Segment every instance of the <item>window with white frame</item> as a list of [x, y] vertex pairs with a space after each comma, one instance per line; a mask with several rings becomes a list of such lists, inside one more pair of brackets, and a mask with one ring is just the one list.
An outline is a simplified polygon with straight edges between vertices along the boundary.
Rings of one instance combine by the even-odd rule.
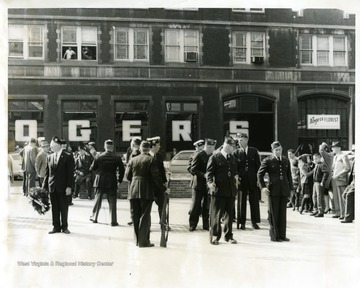
[[8, 35], [9, 43], [9, 57], [13, 58], [28, 59], [44, 59], [44, 26], [38, 25], [9, 25], [9, 37]]
[[347, 45], [346, 36], [336, 35], [318, 35], [304, 34], [300, 36], [300, 44], [299, 42], [300, 50], [300, 62], [302, 65], [325, 66], [347, 66]]
[[64, 26], [61, 30], [61, 34], [62, 58], [65, 60], [97, 60], [97, 27], [88, 27]]
[[166, 62], [198, 62], [199, 44], [199, 31], [197, 30], [183, 29], [185, 30], [175, 29], [166, 29], [165, 32], [165, 56]]
[[115, 27], [115, 32], [115, 60], [140, 61], [148, 61], [149, 57], [149, 34], [147, 29], [120, 28]]
[[232, 11], [235, 12], [242, 12], [259, 13], [265, 13], [265, 9], [263, 8], [232, 8]]
[[265, 53], [265, 33], [257, 32], [247, 32], [237, 31], [233, 33], [233, 59], [234, 63], [253, 63], [255, 58], [259, 61], [263, 61]]

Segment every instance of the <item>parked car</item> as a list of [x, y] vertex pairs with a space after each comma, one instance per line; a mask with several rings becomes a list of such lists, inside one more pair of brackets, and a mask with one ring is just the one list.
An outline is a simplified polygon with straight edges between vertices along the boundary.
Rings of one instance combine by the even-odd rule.
[[195, 151], [196, 150], [183, 150], [179, 152], [169, 161], [168, 165], [168, 171], [172, 173], [187, 174], [188, 174], [188, 171], [187, 170], [189, 162], [189, 158], [192, 156]]
[[18, 179], [16, 178], [21, 178], [23, 177], [22, 164], [22, 158], [19, 154], [18, 152], [13, 152], [8, 154], [8, 164], [9, 176], [11, 180], [12, 181]]

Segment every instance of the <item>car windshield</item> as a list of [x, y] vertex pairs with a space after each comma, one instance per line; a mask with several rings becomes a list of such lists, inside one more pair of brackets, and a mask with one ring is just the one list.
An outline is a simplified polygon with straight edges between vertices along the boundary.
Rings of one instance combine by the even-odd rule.
[[16, 154], [11, 154], [13, 155], [9, 155], [11, 156], [13, 160], [21, 160], [21, 159], [20, 155]]
[[180, 153], [173, 158], [173, 160], [189, 160], [189, 159], [192, 154], [192, 152], [183, 152], [185, 153]]

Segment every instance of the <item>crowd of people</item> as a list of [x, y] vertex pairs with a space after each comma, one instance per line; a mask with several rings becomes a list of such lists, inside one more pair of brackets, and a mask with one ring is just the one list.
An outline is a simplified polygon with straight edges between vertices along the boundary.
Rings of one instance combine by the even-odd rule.
[[[342, 223], [351, 223], [354, 219], [355, 161], [342, 152], [341, 142], [333, 142], [330, 148], [325, 142], [321, 144], [317, 153], [297, 155], [295, 150], [289, 149], [285, 157], [280, 141], [274, 141], [271, 145], [272, 155], [261, 161], [259, 152], [256, 148], [248, 146], [249, 139], [247, 133], [239, 133], [234, 137], [226, 136], [221, 146], [216, 149], [216, 141], [208, 138], [194, 142], [195, 151], [189, 160], [188, 170], [191, 175], [192, 198], [189, 213], [189, 231], [196, 231], [201, 217], [203, 230], [210, 230], [211, 244], [218, 245], [223, 232], [225, 241], [234, 244], [238, 241], [233, 237], [232, 226], [236, 218], [241, 230], [246, 230], [247, 201], [249, 203], [251, 224], [254, 230], [261, 229], [260, 208], [261, 194], [268, 196], [268, 219], [270, 226], [270, 240], [278, 242], [290, 241], [286, 234], [286, 221], [287, 207], [302, 214], [308, 213], [316, 218], [324, 217], [324, 214], [332, 214], [332, 218], [339, 218]], [[165, 193], [169, 193], [168, 181], [160, 148], [160, 137], [154, 137], [143, 140], [133, 136], [123, 164], [122, 157], [114, 153], [114, 144], [112, 140], [104, 141], [104, 152], [97, 152], [94, 142], [78, 145], [77, 150], [72, 152], [65, 140], [55, 136], [50, 143], [44, 139], [39, 140], [33, 139], [19, 152], [23, 159], [23, 192], [26, 197], [39, 180], [39, 186], [48, 191], [50, 196], [53, 222], [53, 228], [48, 234], [63, 232], [69, 235], [68, 222], [68, 207], [73, 204], [72, 199], [79, 197], [80, 188], [84, 183], [89, 200], [95, 198], [90, 221], [97, 223], [104, 194], [108, 200], [112, 226], [118, 226], [116, 209], [118, 183], [122, 183], [125, 178], [128, 182], [128, 197], [130, 204], [130, 216], [131, 220], [128, 224], [133, 225], [136, 245], [140, 247], [154, 247], [150, 240], [151, 212], [153, 202], [157, 204], [160, 220], [164, 203]]]

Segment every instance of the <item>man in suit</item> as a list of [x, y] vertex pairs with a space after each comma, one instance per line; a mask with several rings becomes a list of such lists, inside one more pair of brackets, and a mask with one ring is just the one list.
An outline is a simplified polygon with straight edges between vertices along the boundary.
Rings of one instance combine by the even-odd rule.
[[38, 153], [38, 150], [36, 146], [36, 140], [33, 138], [31, 138], [29, 144], [25, 147], [23, 152], [24, 162], [24, 169], [26, 176], [26, 187], [25, 191], [26, 195], [26, 197], [31, 188], [36, 186], [35, 182], [37, 173], [36, 172], [35, 161], [36, 163], [36, 157]]
[[[284, 241], [290, 241], [290, 239], [286, 237], [286, 221], [287, 203], [292, 187], [292, 180], [290, 164], [289, 160], [284, 156], [282, 154], [282, 147], [279, 141], [274, 141], [271, 145], [273, 155], [267, 157], [262, 162], [257, 175], [261, 191], [269, 196], [268, 201], [269, 209], [268, 207], [270, 230], [270, 237], [271, 241], [281, 242]], [[269, 176], [269, 183], [267, 188], [264, 179], [264, 177], [267, 172]]]
[[189, 231], [194, 231], [196, 228], [199, 220], [199, 216], [202, 215], [203, 227], [204, 230], [209, 230], [209, 220], [208, 197], [208, 188], [206, 184], [206, 176], [205, 176], [207, 165], [208, 160], [210, 156], [215, 150], [216, 141], [212, 139], [205, 139], [205, 146], [203, 150], [194, 154], [189, 170], [189, 171], [193, 176], [191, 183], [192, 193], [192, 202], [189, 213]]
[[39, 152], [36, 157], [35, 164], [36, 171], [39, 178], [39, 183], [41, 187], [45, 176], [45, 175], [47, 163], [46, 160], [49, 153], [49, 149], [50, 147], [48, 142], [46, 141], [42, 141], [40, 145], [41, 149], [39, 149]]
[[233, 153], [237, 142], [231, 137], [226, 137], [222, 149], [218, 152], [211, 155], [208, 161], [206, 173], [207, 182], [211, 196], [211, 225], [212, 235], [217, 238], [211, 240], [212, 245], [218, 245], [222, 233], [221, 224], [221, 220], [223, 220], [224, 228], [224, 237], [226, 242], [230, 242], [232, 244], [236, 244], [237, 242], [233, 237], [232, 228], [232, 224], [234, 216], [234, 211], [235, 197], [237, 193], [238, 179], [237, 161]]
[[345, 216], [345, 202], [342, 196], [348, 184], [348, 174], [351, 168], [348, 156], [341, 151], [342, 147], [341, 143], [338, 141], [332, 142], [332, 150], [334, 157], [332, 171], [333, 169], [333, 173], [331, 182], [333, 191], [334, 207], [334, 214], [333, 218], [338, 218], [341, 220], [343, 220]]
[[[124, 175], [125, 169], [122, 160], [120, 156], [114, 153], [114, 145], [113, 140], [108, 139], [104, 143], [104, 147], [105, 151], [95, 156], [95, 158], [90, 168], [91, 171], [97, 171], [97, 177], [95, 177], [94, 186], [97, 189], [95, 202], [90, 220], [94, 223], [97, 223], [98, 215], [102, 205], [102, 199], [104, 194], [106, 194], [108, 199], [110, 216], [111, 216], [111, 226], [118, 226], [117, 217], [117, 183], [122, 183]], [[116, 176], [118, 171], [118, 177]]]
[[[157, 137], [147, 138], [148, 143], [150, 144], [150, 148], [149, 155], [154, 157], [156, 165], [157, 163], [159, 173], [162, 180], [162, 183], [165, 185], [167, 181], [165, 169], [163, 161], [163, 157], [161, 153], [159, 153], [161, 147], [160, 144], [160, 136], [155, 136]], [[158, 189], [157, 185], [154, 185], [155, 192], [155, 203], [156, 203], [158, 207], [159, 219], [161, 219], [162, 209], [163, 211], [164, 197], [164, 192], [161, 191], [161, 189]]]
[[84, 145], [79, 145], [78, 148], [78, 157], [76, 157], [75, 162], [75, 191], [74, 198], [77, 198], [79, 196], [80, 188], [82, 183], [85, 182], [88, 196], [89, 199], [92, 199], [92, 173], [90, 169], [91, 163], [92, 165], [92, 160], [91, 156], [86, 154], [85, 147]]
[[[161, 193], [168, 193], [169, 191], [163, 183], [163, 180], [159, 173], [158, 165], [154, 157], [149, 155], [150, 147], [150, 143], [146, 141], [142, 141], [140, 147], [141, 154], [131, 159], [127, 167], [125, 175], [130, 184], [128, 195], [128, 199], [130, 200], [130, 206], [135, 235], [136, 245], [140, 247], [152, 247], [155, 245], [150, 242], [151, 210], [152, 204], [156, 195], [154, 192], [158, 191]], [[156, 190], [152, 185], [156, 185]]]
[[256, 148], [248, 146], [248, 135], [245, 133], [238, 133], [237, 137], [240, 147], [234, 152], [238, 162], [239, 175], [241, 194], [241, 200], [240, 213], [240, 222], [241, 226], [240, 229], [245, 230], [246, 228], [245, 224], [246, 222], [247, 199], [249, 196], [249, 200], [251, 215], [251, 222], [254, 229], [260, 229], [257, 223], [260, 223], [260, 217], [259, 196], [257, 182], [257, 172], [260, 166], [260, 156], [258, 151]]
[[58, 233], [62, 231], [66, 234], [70, 234], [68, 227], [68, 207], [69, 205], [68, 198], [71, 192], [74, 170], [74, 161], [73, 156], [65, 152], [61, 146], [61, 140], [56, 136], [51, 139], [50, 147], [53, 153], [47, 156], [47, 166], [43, 184], [43, 188], [49, 191], [52, 208], [53, 230], [48, 233], [51, 234]]

